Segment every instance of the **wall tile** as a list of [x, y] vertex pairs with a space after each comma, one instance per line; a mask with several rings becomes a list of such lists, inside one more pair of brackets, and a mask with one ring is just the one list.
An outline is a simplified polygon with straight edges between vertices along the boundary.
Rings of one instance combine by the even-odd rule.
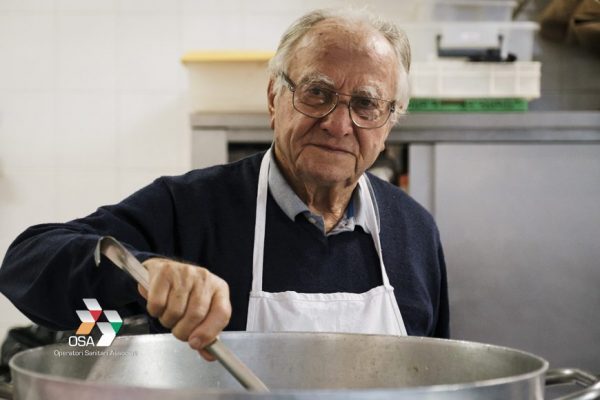
[[118, 84], [119, 90], [178, 92], [185, 90], [183, 86], [184, 82], [185, 68], [179, 60], [183, 54], [180, 44], [180, 33], [179, 18], [175, 16], [120, 16], [118, 22], [117, 35], [119, 39], [117, 43], [117, 62]]
[[55, 17], [51, 15], [0, 15], [0, 89], [27, 90], [51, 90], [55, 84], [56, 59], [55, 48]]
[[179, 95], [149, 94], [139, 94], [132, 93], [120, 95], [119, 102], [118, 127], [118, 167], [123, 168], [157, 168], [189, 165], [189, 119], [185, 109], [185, 105], [183, 97]]
[[367, 10], [374, 13], [378, 13], [385, 16], [385, 13], [391, 11], [400, 11], [405, 13], [409, 11], [410, 19], [401, 13], [394, 16], [400, 18], [403, 20], [412, 19], [413, 14], [413, 10], [418, 9], [417, 5], [428, 2], [424, 0], [404, 0], [400, 1], [380, 0], [305, 0], [298, 2], [303, 6], [302, 11], [307, 12], [311, 10], [325, 8], [350, 8], [358, 11]]
[[300, 14], [296, 15], [289, 14], [281, 15], [272, 15], [262, 14], [260, 15], [245, 15], [243, 19], [243, 24], [242, 26], [243, 32], [242, 36], [243, 40], [243, 48], [253, 50], [276, 50], [280, 39], [282, 35], [288, 27]]
[[9, 244], [24, 230], [30, 225], [56, 221], [56, 197], [55, 174], [53, 169], [39, 168], [1, 168], [0, 173], [0, 222], [0, 242], [3, 246], [0, 250], [0, 255], [4, 253]]
[[116, 167], [113, 165], [108, 165], [103, 168], [61, 168], [57, 169], [56, 187], [57, 195], [57, 219], [62, 222], [92, 214], [100, 205], [114, 204], [118, 199], [116, 192]]
[[57, 0], [57, 10], [60, 12], [67, 12], [90, 13], [114, 13], [116, 9], [116, 0]]
[[162, 168], [120, 168], [117, 175], [117, 193], [119, 200], [124, 199], [138, 190], [152, 183], [153, 181], [162, 176], [171, 176], [184, 174], [189, 169], [181, 167], [166, 167]]
[[114, 16], [64, 15], [58, 17], [58, 85], [60, 89], [83, 90], [115, 90], [116, 73], [115, 69], [116, 41], [115, 37], [116, 21]]
[[55, 166], [55, 158], [56, 154], [54, 145], [55, 137], [55, 96], [53, 92], [40, 93], [34, 92], [22, 92], [0, 91], [0, 168], [30, 167], [42, 167], [51, 168]]
[[223, 15], [232, 13], [240, 13], [245, 3], [250, 3], [244, 0], [181, 0], [181, 8], [183, 16], [198, 14], [202, 15], [208, 13], [214, 14], [216, 15], [221, 14]]
[[222, 14], [184, 15], [182, 18], [182, 47], [184, 52], [195, 50], [207, 50], [240, 49], [244, 47], [243, 26], [244, 20], [241, 14]]
[[37, 13], [48, 12], [53, 12], [55, 7], [55, 0], [0, 0], [0, 12], [6, 11], [33, 12]]
[[116, 112], [115, 95], [98, 93], [81, 93], [67, 92], [58, 94], [57, 111], [57, 132], [56, 143], [57, 167], [80, 167], [87, 168], [91, 167], [114, 166], [116, 162]]
[[119, 12], [123, 14], [146, 14], [148, 13], [166, 15], [179, 15], [180, 5], [179, 0], [117, 0], [117, 7]]
[[117, 194], [120, 199], [124, 199], [138, 190], [148, 185], [163, 174], [161, 169], [150, 169], [146, 168], [142, 169], [130, 168], [122, 168], [118, 170], [117, 179]]
[[[302, 13], [307, 7], [312, 8], [315, 7], [309, 3], [311, 1], [303, 0], [290, 0], [286, 1], [272, 0], [255, 0], [251, 2], [242, 2], [242, 9], [246, 15], [259, 14], [271, 14]], [[320, 0], [322, 4], [323, 0]]]

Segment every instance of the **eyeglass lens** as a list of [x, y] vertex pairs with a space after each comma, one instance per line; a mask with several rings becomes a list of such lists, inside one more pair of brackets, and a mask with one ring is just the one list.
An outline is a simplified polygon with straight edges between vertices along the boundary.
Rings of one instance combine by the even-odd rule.
[[[294, 90], [294, 105], [297, 110], [310, 117], [319, 118], [323, 117], [331, 112], [336, 106], [340, 97], [336, 92], [317, 84], [305, 83], [307, 84], [301, 84]], [[358, 127], [373, 128], [382, 126], [387, 120], [390, 114], [390, 107], [389, 103], [385, 101], [364, 96], [352, 96], [349, 105], [351, 118]]]

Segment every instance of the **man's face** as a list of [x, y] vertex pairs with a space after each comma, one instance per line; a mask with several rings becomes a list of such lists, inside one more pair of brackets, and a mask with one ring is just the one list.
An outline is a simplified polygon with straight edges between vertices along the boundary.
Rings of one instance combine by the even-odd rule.
[[[282, 168], [295, 179], [321, 186], [341, 185], [346, 186], [354, 184], [366, 169], [370, 167], [384, 148], [384, 143], [393, 124], [391, 117], [381, 128], [366, 129], [355, 126], [349, 116], [348, 103], [351, 97], [340, 94], [337, 108], [327, 116], [317, 119], [306, 116], [294, 109], [292, 102], [292, 92], [285, 87], [280, 93], [274, 93], [272, 81], [269, 88], [269, 110], [271, 118], [271, 125], [275, 132], [275, 153]], [[390, 44], [382, 35], [368, 27], [358, 29], [336, 21], [323, 21], [314, 26], [299, 42], [294, 49], [286, 74], [297, 85], [307, 81], [317, 81], [337, 92], [364, 95], [381, 99], [391, 100], [395, 98], [398, 71], [396, 56]]]

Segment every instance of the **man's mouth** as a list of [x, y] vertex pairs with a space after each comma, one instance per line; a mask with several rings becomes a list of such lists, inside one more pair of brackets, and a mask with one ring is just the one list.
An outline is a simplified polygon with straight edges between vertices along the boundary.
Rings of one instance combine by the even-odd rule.
[[350, 151], [342, 147], [330, 145], [322, 144], [311, 144], [311, 145], [328, 152], [339, 153], [345, 153], [352, 154]]

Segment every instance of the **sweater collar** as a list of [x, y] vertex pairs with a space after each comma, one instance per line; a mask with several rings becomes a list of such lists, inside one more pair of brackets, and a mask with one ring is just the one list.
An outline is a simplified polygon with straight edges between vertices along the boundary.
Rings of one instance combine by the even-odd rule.
[[[275, 201], [286, 215], [287, 215], [293, 222], [300, 213], [310, 222], [318, 228], [325, 234], [324, 229], [324, 222], [321, 216], [311, 212], [308, 207], [298, 196], [293, 190], [286, 180], [278, 166], [273, 153], [272, 152], [268, 180], [269, 190]], [[351, 199], [343, 217], [333, 229], [325, 235], [329, 236], [340, 233], [354, 230], [356, 226], [360, 226], [365, 232], [370, 233], [366, 225], [366, 216], [365, 211], [361, 204], [357, 186], [354, 191]]]

